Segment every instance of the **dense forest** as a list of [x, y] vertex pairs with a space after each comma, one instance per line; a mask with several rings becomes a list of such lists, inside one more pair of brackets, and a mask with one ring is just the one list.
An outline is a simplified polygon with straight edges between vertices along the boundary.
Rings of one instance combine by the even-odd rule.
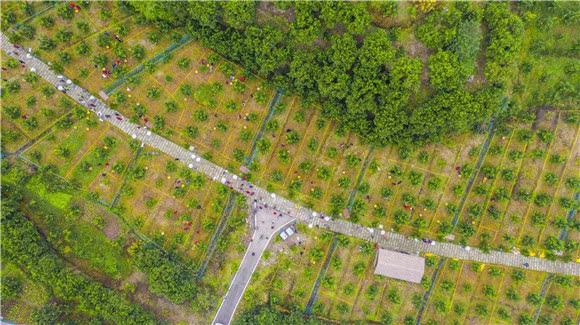
[[[242, 65], [249, 70], [268, 79], [277, 86], [300, 95], [305, 102], [317, 104], [325, 113], [373, 144], [420, 144], [438, 140], [446, 135], [467, 130], [486, 122], [500, 108], [507, 93], [510, 73], [515, 66], [524, 24], [510, 9], [507, 3], [492, 3], [484, 5], [473, 3], [456, 3], [438, 9], [428, 8], [417, 14], [422, 16], [415, 28], [415, 35], [430, 53], [426, 62], [407, 53], [399, 44], [400, 33], [397, 28], [385, 29], [372, 25], [371, 12], [387, 16], [396, 12], [396, 3], [381, 4], [326, 2], [275, 4], [271, 11], [285, 19], [281, 24], [258, 21], [256, 2], [170, 3], [137, 2], [132, 4], [143, 16], [165, 30], [185, 25], [193, 36], [222, 55]], [[485, 82], [472, 82], [476, 74], [483, 74]]]

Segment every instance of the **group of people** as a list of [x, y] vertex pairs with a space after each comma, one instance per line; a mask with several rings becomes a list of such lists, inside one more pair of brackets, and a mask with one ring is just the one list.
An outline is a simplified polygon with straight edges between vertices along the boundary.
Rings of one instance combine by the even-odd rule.
[[[289, 216], [291, 212], [289, 209], [283, 212], [277, 207], [264, 202], [263, 198], [256, 198], [256, 190], [252, 184], [242, 177], [236, 190], [250, 197], [254, 197], [253, 201], [258, 209], [272, 209], [272, 214], [277, 217], [281, 217], [285, 215]], [[77, 98], [79, 103], [96, 113], [100, 120], [113, 118], [111, 114], [105, 113], [98, 109], [97, 111], [98, 99], [83, 89], [81, 88], [79, 98]], [[75, 86], [70, 79], [68, 79], [61, 75], [58, 75], [57, 89], [65, 94], [74, 89]], [[229, 179], [230, 176], [224, 171], [222, 171], [222, 175], [223, 183], [232, 189], [235, 187]], [[21, 56], [22, 47], [14, 44], [15, 52], [18, 56]], [[117, 112], [113, 111], [117, 119], [121, 121], [124, 120], [123, 116]], [[20, 60], [21, 65], [26, 68], [26, 61]], [[324, 215], [320, 215], [321, 220], [322, 219], [328, 220]], [[27, 57], [32, 58], [29, 53]], [[234, 175], [235, 181], [238, 177]]]

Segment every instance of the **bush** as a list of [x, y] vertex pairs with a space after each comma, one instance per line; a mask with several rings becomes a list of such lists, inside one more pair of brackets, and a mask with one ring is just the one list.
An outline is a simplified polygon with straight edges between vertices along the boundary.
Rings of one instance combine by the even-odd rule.
[[177, 61], [177, 65], [180, 69], [185, 70], [189, 69], [191, 64], [191, 60], [185, 56]]
[[40, 38], [39, 44], [39, 48], [42, 50], [47, 51], [51, 51], [55, 49], [56, 47], [56, 42], [52, 39], [48, 37], [44, 36]]
[[23, 290], [23, 286], [21, 280], [15, 277], [3, 276], [1, 280], [1, 293], [2, 299], [6, 300], [10, 300], [16, 298], [21, 294]]
[[152, 243], [137, 243], [129, 248], [129, 253], [133, 256], [134, 262], [139, 269], [147, 275], [150, 291], [156, 294], [160, 294], [174, 303], [180, 304], [186, 301], [191, 301], [196, 293], [196, 289], [194, 276], [190, 270], [182, 263], [178, 257], [162, 250]]
[[398, 225], [401, 225], [408, 224], [410, 220], [410, 215], [404, 211], [399, 209], [400, 210], [396, 210], [393, 215], [395, 223]]
[[552, 202], [552, 198], [549, 194], [545, 193], [541, 193], [534, 196], [534, 204], [539, 207], [546, 207]]
[[393, 193], [393, 190], [391, 188], [387, 187], [383, 187], [382, 189], [381, 187], [381, 197], [385, 199], [387, 199], [391, 197]]
[[537, 132], [538, 139], [542, 142], [546, 144], [549, 144], [554, 138], [554, 133], [550, 131], [545, 129], [542, 129]]
[[5, 106], [4, 107], [4, 113], [8, 115], [11, 119], [15, 119], [20, 118], [21, 114], [21, 111], [19, 107], [15, 105], [7, 105]]
[[279, 311], [270, 305], [261, 305], [243, 312], [236, 318], [235, 324], [242, 325], [267, 324], [276, 324], [299, 325], [310, 325], [321, 324], [323, 323], [314, 317], [308, 318], [304, 318], [302, 311], [298, 309], [291, 309], [287, 314]]
[[423, 174], [420, 173], [415, 171], [411, 171], [408, 176], [410, 181], [411, 185], [416, 186], [420, 184], [423, 178]]
[[34, 324], [39, 324], [37, 325], [46, 324], [54, 324], [58, 323], [60, 319], [63, 315], [63, 310], [62, 306], [58, 305], [55, 303], [48, 303], [40, 308], [33, 311], [31, 315], [31, 318]]
[[144, 59], [145, 55], [145, 48], [141, 45], [137, 44], [131, 48], [131, 54], [135, 60], [140, 61]]

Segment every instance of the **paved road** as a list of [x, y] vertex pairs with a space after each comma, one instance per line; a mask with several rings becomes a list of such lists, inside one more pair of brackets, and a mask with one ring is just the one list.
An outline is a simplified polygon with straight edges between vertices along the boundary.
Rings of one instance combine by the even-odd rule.
[[467, 249], [459, 245], [448, 243], [427, 244], [397, 233], [375, 228], [369, 228], [343, 220], [334, 220], [326, 215], [298, 205], [293, 202], [255, 186], [244, 179], [213, 163], [204, 159], [195, 151], [186, 149], [150, 131], [146, 127], [131, 123], [118, 112], [109, 108], [106, 104], [83, 89], [77, 86], [68, 79], [53, 72], [48, 65], [36, 58], [25, 50], [10, 43], [4, 34], [0, 34], [2, 49], [11, 56], [21, 61], [23, 67], [38, 74], [70, 97], [96, 114], [100, 120], [110, 123], [144, 144], [149, 145], [184, 163], [191, 169], [204, 174], [211, 178], [248, 197], [250, 201], [272, 209], [279, 216], [307, 224], [310, 227], [317, 227], [373, 242], [384, 248], [415, 254], [423, 252], [446, 257], [473, 261], [490, 264], [496, 264], [552, 273], [580, 276], [580, 264], [572, 262], [566, 263], [496, 251], [485, 253], [477, 249]]
[[237, 271], [214, 319], [213, 324], [229, 324], [248, 284], [254, 271], [258, 264], [263, 253], [271, 240], [282, 229], [296, 220], [294, 218], [278, 214], [273, 208], [266, 208], [254, 202], [256, 206], [255, 213], [253, 214], [254, 220], [254, 232], [252, 238], [241, 263]]

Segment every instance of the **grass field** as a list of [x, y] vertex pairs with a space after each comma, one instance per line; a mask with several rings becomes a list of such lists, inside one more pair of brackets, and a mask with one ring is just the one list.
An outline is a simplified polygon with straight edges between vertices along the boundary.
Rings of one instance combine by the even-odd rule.
[[[95, 94], [141, 63], [146, 69], [114, 91], [107, 102], [126, 116], [185, 147], [192, 146], [210, 160], [236, 172], [245, 164], [255, 140], [257, 153], [248, 176], [256, 184], [315, 209], [368, 226], [382, 226], [411, 236], [453, 240], [462, 244], [490, 249], [515, 250], [527, 255], [575, 260], [580, 257], [577, 247], [565, 247], [564, 238], [580, 241], [578, 229], [563, 221], [577, 204], [579, 123], [570, 119], [573, 104], [562, 102], [570, 111], [546, 106], [535, 117], [501, 125], [491, 133], [477, 131], [417, 149], [395, 147], [373, 148], [322, 115], [319, 108], [302, 104], [298, 97], [285, 94], [277, 105], [270, 107], [275, 91], [263, 81], [192, 41], [174, 52], [163, 62], [153, 67], [145, 63], [176, 40], [172, 35], [160, 35], [110, 3], [93, 3], [65, 20], [58, 13], [59, 4], [24, 23], [37, 31], [33, 39], [25, 38], [26, 28], [18, 27], [22, 45], [33, 48], [42, 59], [62, 65], [64, 73]], [[136, 290], [139, 301], [173, 320], [210, 319], [239, 264], [247, 241], [247, 204], [237, 197], [231, 214], [225, 215], [229, 190], [187, 169], [165, 155], [134, 142], [107, 124], [101, 123], [58, 92], [51, 94], [44, 80], [33, 80], [25, 70], [3, 57], [2, 125], [3, 151], [12, 152], [30, 143], [21, 156], [41, 167], [51, 166], [51, 176], [74, 185], [78, 192], [51, 190], [36, 177], [25, 185], [29, 192], [30, 215], [60, 253], [85, 272], [126, 292]], [[332, 250], [333, 234], [298, 226], [298, 234], [289, 243], [276, 239], [264, 257], [244, 297], [242, 311], [266, 302], [285, 310], [306, 308], [317, 278], [321, 284], [311, 312], [318, 318], [350, 323], [364, 322], [413, 324], [419, 314], [424, 324], [483, 323], [527, 323], [537, 315], [539, 323], [578, 321], [578, 277], [547, 280], [545, 274], [446, 259], [436, 277], [432, 277], [441, 260], [429, 255], [423, 284], [414, 285], [373, 275], [376, 248], [356, 240], [337, 237], [338, 247]], [[202, 279], [206, 289], [193, 307], [174, 307], [148, 293], [146, 284], [131, 267], [125, 247], [142, 236], [162, 243], [165, 248], [183, 255], [193, 270], [208, 260], [208, 270]], [[544, 88], [561, 82], [574, 60], [564, 55], [552, 59], [530, 54], [523, 59], [534, 66], [528, 73], [523, 66], [516, 78], [513, 95], [521, 105], [532, 106]], [[31, 312], [48, 300], [45, 290], [24, 280], [24, 296], [7, 302], [6, 319], [27, 323]], [[547, 44], [545, 50], [565, 52], [556, 41], [545, 40], [534, 26], [525, 37], [526, 49], [541, 41]], [[25, 278], [14, 265], [2, 262], [3, 274]], [[570, 42], [570, 28], [556, 25], [562, 43]], [[406, 14], [374, 24], [404, 23], [411, 18]], [[121, 63], [109, 77], [102, 78], [102, 67], [113, 71], [112, 62], [120, 58]], [[40, 50], [47, 37], [55, 41], [54, 50]], [[215, 235], [217, 250], [212, 256], [207, 255], [210, 242]], [[73, 31], [66, 41], [57, 41], [62, 30]], [[410, 44], [416, 42], [406, 30], [402, 39]], [[432, 279], [436, 280], [427, 301], [423, 301]], [[217, 227], [225, 219], [225, 231], [217, 237]], [[19, 8], [16, 19], [23, 22], [27, 16]], [[545, 298], [535, 302], [546, 282]], [[94, 64], [99, 56], [108, 58], [106, 64]], [[19, 5], [13, 2], [2, 2], [3, 9]], [[47, 17], [52, 17], [55, 25], [45, 28]], [[8, 173], [2, 180], [13, 181], [18, 177]], [[133, 49], [142, 47], [144, 55], [134, 55]], [[38, 13], [44, 4], [31, 3]], [[263, 124], [265, 132], [261, 138], [256, 137]], [[53, 219], [40, 213], [49, 209]], [[530, 85], [518, 92], [517, 84]], [[122, 42], [114, 39], [113, 34], [121, 34]], [[271, 107], [274, 117], [266, 120]]]

